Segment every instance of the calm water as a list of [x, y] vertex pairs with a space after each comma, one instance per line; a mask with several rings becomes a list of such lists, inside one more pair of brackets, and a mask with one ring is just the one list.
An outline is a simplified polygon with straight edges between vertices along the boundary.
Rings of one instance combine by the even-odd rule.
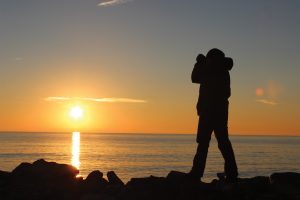
[[[89, 172], [97, 169], [105, 173], [113, 169], [124, 181], [128, 181], [132, 177], [142, 177], [151, 175], [162, 176], [166, 176], [170, 170], [189, 171], [196, 148], [195, 135], [159, 135], [111, 134], [81, 133], [76, 132], [72, 133], [0, 133], [0, 170], [12, 171], [20, 162], [32, 162], [40, 158], [44, 158], [48, 161], [53, 161], [72, 164], [80, 169], [80, 174], [85, 178]], [[241, 177], [255, 176], [260, 175], [269, 175], [274, 172], [287, 171], [291, 171], [300, 172], [300, 137], [277, 137], [231, 136]], [[207, 165], [205, 173], [205, 180], [209, 181], [216, 177], [216, 173], [222, 171], [223, 167], [223, 160], [217, 146], [215, 139], [213, 138], [210, 146]]]

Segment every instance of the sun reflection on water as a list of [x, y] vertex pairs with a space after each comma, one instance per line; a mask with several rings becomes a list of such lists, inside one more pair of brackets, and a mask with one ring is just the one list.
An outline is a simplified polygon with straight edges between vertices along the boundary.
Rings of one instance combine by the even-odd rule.
[[71, 161], [72, 165], [78, 169], [80, 168], [80, 132], [73, 132], [72, 135], [72, 159]]

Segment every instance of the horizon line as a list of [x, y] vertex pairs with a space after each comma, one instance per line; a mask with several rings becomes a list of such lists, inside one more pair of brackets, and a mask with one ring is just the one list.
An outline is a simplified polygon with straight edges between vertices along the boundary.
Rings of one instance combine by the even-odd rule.
[[[91, 134], [118, 134], [137, 135], [196, 135], [196, 133], [169, 133], [149, 132], [108, 132], [88, 131], [80, 131], [77, 130], [73, 131], [29, 131], [0, 131], [0, 134], [7, 133], [19, 133], [23, 134], [32, 133], [54, 133], [52, 134], [68, 133], [77, 132]], [[255, 134], [248, 133], [244, 134], [240, 133], [231, 133], [233, 134], [229, 134], [229, 136], [258, 136], [265, 137], [263, 136], [278, 137], [300, 137], [300, 135], [299, 133], [291, 134], [290, 133], [286, 135], [282, 134], [265, 134], [253, 133]]]

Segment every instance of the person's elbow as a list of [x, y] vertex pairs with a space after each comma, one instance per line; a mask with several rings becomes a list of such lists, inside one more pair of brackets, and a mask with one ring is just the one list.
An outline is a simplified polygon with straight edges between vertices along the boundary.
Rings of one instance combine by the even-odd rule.
[[195, 76], [191, 76], [191, 80], [193, 84], [194, 83], [200, 84], [201, 81], [200, 81], [199, 77]]

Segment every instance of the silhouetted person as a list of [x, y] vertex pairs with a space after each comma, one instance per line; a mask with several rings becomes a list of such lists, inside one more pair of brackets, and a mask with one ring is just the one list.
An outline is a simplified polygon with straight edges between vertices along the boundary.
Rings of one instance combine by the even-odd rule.
[[197, 62], [194, 67], [192, 74], [192, 82], [200, 84], [199, 97], [197, 105], [197, 111], [199, 118], [197, 136], [197, 140], [198, 145], [196, 154], [193, 161], [193, 165], [190, 174], [193, 178], [200, 180], [203, 175], [205, 167], [208, 150], [212, 132], [214, 131], [215, 136], [218, 142], [218, 147], [225, 161], [224, 169], [226, 176], [226, 180], [230, 182], [235, 181], [238, 175], [238, 171], [232, 146], [228, 134], [228, 106], [229, 104], [228, 99], [231, 95], [229, 70], [233, 67], [233, 59], [225, 57], [225, 55], [220, 49], [212, 49], [207, 53], [206, 57], [201, 54], [197, 56]]

